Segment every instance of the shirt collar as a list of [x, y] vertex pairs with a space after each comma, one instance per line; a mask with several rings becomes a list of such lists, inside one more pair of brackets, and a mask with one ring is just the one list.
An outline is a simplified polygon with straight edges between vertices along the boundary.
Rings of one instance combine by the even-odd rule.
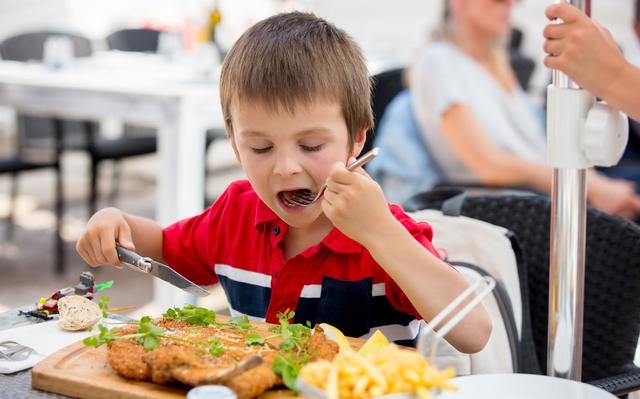
[[[362, 252], [362, 245], [356, 241], [347, 236], [338, 229], [334, 228], [329, 233], [320, 243], [332, 251], [337, 253], [346, 254], [358, 254]], [[265, 229], [270, 229], [272, 223], [281, 221], [277, 214], [270, 209], [263, 201], [259, 200], [257, 204], [254, 223], [256, 228], [261, 231], [265, 231]], [[314, 247], [304, 250], [302, 254], [307, 254], [310, 250], [315, 253]]]
[[255, 227], [259, 229], [259, 230], [263, 230], [268, 223], [273, 222], [280, 219], [275, 212], [272, 211], [262, 200], [258, 199], [256, 206], [255, 220], [254, 223]]

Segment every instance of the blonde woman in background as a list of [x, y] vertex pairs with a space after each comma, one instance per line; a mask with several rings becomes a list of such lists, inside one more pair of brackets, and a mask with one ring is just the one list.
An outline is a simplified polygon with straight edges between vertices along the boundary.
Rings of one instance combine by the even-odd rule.
[[[456, 183], [478, 183], [490, 186], [520, 187], [525, 186], [541, 192], [549, 193], [551, 188], [552, 169], [545, 164], [546, 141], [542, 124], [537, 116], [532, 103], [520, 87], [510, 66], [504, 43], [510, 31], [510, 15], [515, 0], [447, 0], [445, 22], [439, 40], [426, 46], [412, 66], [410, 74], [410, 84], [417, 121], [424, 138], [447, 181]], [[591, 205], [607, 212], [635, 219], [640, 215], [640, 197], [636, 196], [634, 183], [619, 179], [611, 179], [590, 170], [588, 177], [588, 200]]]

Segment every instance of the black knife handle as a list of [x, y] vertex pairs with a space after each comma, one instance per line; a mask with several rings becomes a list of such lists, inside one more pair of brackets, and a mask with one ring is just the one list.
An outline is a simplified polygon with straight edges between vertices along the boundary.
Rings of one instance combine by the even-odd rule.
[[123, 247], [116, 245], [116, 249], [118, 256], [119, 260], [126, 264], [131, 265], [139, 269], [144, 272], [148, 272], [151, 267], [151, 265], [148, 258], [143, 257], [136, 253]]

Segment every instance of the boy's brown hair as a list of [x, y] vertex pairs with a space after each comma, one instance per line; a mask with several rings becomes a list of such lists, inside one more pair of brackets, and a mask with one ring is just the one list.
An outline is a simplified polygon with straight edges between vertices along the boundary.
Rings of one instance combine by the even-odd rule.
[[295, 112], [295, 106], [306, 106], [319, 99], [337, 101], [340, 105], [349, 133], [349, 147], [353, 145], [356, 136], [364, 128], [373, 126], [371, 103], [371, 84], [364, 59], [358, 45], [342, 30], [310, 13], [293, 12], [276, 15], [257, 23], [244, 33], [233, 46], [225, 58], [220, 78], [220, 93], [223, 113], [229, 138], [233, 135], [230, 107], [233, 101], [258, 101], [269, 107]]

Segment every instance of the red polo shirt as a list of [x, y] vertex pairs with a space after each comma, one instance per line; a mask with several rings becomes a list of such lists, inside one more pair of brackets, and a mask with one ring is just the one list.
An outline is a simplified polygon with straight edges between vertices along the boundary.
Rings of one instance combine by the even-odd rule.
[[[366, 336], [379, 328], [392, 340], [408, 343], [416, 338], [419, 327], [419, 315], [404, 293], [361, 244], [351, 239], [335, 228], [318, 244], [285, 261], [280, 245], [288, 226], [260, 200], [248, 181], [239, 181], [230, 185], [214, 204], [199, 215], [177, 222], [163, 230], [163, 255], [171, 267], [194, 282], [203, 285], [209, 285], [219, 281], [223, 286], [233, 314], [247, 314], [253, 319], [277, 322], [276, 314], [287, 309], [296, 311], [295, 322], [327, 322], [338, 327], [349, 336]], [[432, 229], [428, 224], [415, 222], [396, 205], [390, 205], [391, 212], [423, 246], [435, 255], [439, 256], [431, 243]]]

